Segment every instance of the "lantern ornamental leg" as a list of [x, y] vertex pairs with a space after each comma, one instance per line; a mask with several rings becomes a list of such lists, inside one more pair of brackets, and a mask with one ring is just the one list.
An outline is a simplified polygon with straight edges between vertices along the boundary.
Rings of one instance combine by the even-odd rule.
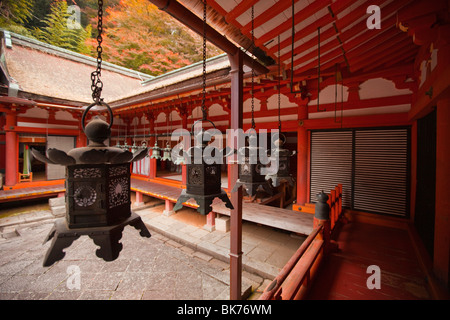
[[52, 239], [52, 242], [45, 256], [43, 265], [46, 267], [50, 266], [57, 261], [63, 259], [66, 254], [62, 251], [69, 246], [82, 235], [86, 235], [90, 237], [97, 246], [101, 247], [96, 250], [96, 256], [106, 261], [113, 261], [118, 257], [123, 245], [119, 242], [122, 237], [122, 233], [125, 226], [129, 225], [140, 231], [141, 237], [151, 237], [150, 233], [143, 222], [140, 216], [132, 212], [131, 216], [121, 223], [116, 225], [97, 228], [68, 228], [64, 218], [57, 220], [46, 238], [44, 243]]
[[81, 236], [75, 233], [68, 234], [64, 233], [65, 228], [65, 224], [63, 219], [58, 219], [55, 223], [53, 227], [46, 238], [44, 243], [52, 239], [51, 244], [44, 258], [43, 266], [46, 267], [53, 265], [57, 261], [63, 259], [65, 255], [64, 249], [70, 246], [76, 240]]

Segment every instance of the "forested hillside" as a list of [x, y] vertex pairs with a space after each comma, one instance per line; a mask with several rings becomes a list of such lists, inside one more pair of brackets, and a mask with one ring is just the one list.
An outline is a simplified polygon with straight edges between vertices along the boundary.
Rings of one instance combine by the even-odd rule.
[[[156, 76], [201, 60], [202, 56], [202, 38], [196, 34], [146, 0], [103, 0], [103, 60]], [[69, 50], [96, 57], [97, 17], [97, 0], [0, 0], [0, 28], [4, 29], [43, 41]], [[214, 56], [222, 52], [212, 45], [208, 45], [207, 57]]]

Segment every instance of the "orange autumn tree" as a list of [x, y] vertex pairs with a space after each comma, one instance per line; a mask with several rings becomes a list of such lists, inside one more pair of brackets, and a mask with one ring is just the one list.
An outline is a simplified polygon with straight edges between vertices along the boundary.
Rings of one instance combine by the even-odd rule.
[[[202, 60], [202, 39], [167, 14], [161, 11], [147, 0], [121, 0], [117, 6], [107, 8], [103, 20], [104, 32], [103, 39], [103, 60], [146, 73], [155, 76]], [[92, 33], [93, 39], [88, 40], [94, 51], [96, 46], [96, 21]], [[212, 46], [208, 46], [208, 56], [213, 56], [219, 54], [219, 50]]]

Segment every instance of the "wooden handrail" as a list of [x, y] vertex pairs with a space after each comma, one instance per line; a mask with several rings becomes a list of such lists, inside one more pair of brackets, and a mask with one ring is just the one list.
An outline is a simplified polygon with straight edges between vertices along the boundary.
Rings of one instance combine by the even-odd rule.
[[264, 291], [259, 300], [269, 300], [273, 299], [275, 295], [280, 288], [282, 284], [288, 276], [310, 246], [319, 233], [323, 230], [323, 225], [319, 225], [316, 229], [315, 227], [312, 232], [305, 240], [283, 268], [278, 275], [267, 287]]
[[330, 249], [330, 240], [331, 232], [342, 215], [342, 184], [338, 184], [330, 193], [328, 203], [330, 207], [329, 219], [321, 220], [314, 218], [314, 227], [313, 231], [305, 240], [283, 268], [278, 275], [267, 287], [259, 299], [262, 300], [271, 300], [275, 299], [288, 300], [295, 300], [303, 298], [309, 289], [312, 278], [314, 278], [316, 271], [322, 260], [322, 257], [326, 255]]
[[311, 271], [321, 251], [325, 244], [325, 241], [321, 239], [315, 239], [308, 248], [301, 260], [300, 259], [295, 267], [286, 279], [281, 289], [282, 289], [280, 296], [282, 300], [296, 300], [305, 294], [310, 284], [311, 280]]

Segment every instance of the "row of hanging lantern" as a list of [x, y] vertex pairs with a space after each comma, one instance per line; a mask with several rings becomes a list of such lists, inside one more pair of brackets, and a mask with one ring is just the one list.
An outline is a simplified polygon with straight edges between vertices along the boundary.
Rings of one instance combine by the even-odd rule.
[[[280, 61], [278, 61], [278, 129], [279, 131], [273, 140], [274, 148], [270, 150], [270, 163], [278, 163], [278, 168], [265, 175], [261, 174], [262, 168], [266, 167], [260, 162], [260, 156], [264, 151], [259, 142], [254, 117], [254, 83], [255, 71], [252, 67], [251, 90], [251, 128], [248, 134], [248, 145], [239, 149], [238, 152], [245, 162], [239, 165], [239, 178], [232, 191], [235, 192], [241, 185], [251, 197], [255, 196], [257, 192], [261, 189], [271, 195], [274, 195], [269, 183], [269, 180], [273, 187], [278, 187], [281, 182], [288, 182], [292, 187], [293, 183], [293, 179], [290, 173], [290, 162], [289, 157], [296, 153], [283, 148], [287, 138], [282, 134], [281, 127], [281, 119], [280, 115], [281, 101], [281, 87], [280, 83], [281, 75], [281, 68]], [[251, 32], [252, 38], [252, 46], [254, 46], [254, 8], [252, 5], [251, 12], [251, 20], [252, 28]], [[280, 39], [278, 36], [278, 57], [280, 57]], [[251, 159], [252, 156], [257, 159]]]
[[[254, 116], [254, 93], [255, 71], [252, 64], [251, 79], [251, 128], [247, 138], [248, 146], [241, 147], [238, 151], [239, 156], [245, 161], [239, 165], [239, 177], [233, 189], [233, 193], [241, 186], [245, 189], [246, 193], [252, 197], [255, 196], [258, 190], [262, 189], [269, 194], [272, 195], [273, 193], [269, 183], [261, 173], [263, 166], [260, 160], [260, 155], [264, 150], [260, 147]], [[254, 45], [254, 6], [251, 7], [251, 24], [252, 48]]]
[[[205, 156], [205, 149], [208, 148], [208, 152], [214, 159], [227, 157], [228, 148], [221, 150], [208, 144], [212, 141], [213, 136], [209, 130], [204, 130], [203, 124], [199, 130], [196, 130], [196, 125], [208, 122], [215, 128], [214, 123], [207, 118], [206, 99], [206, 33], [207, 25], [206, 21], [207, 15], [207, 5], [205, 0], [203, 3], [203, 55], [202, 64], [203, 68], [202, 77], [203, 81], [202, 96], [202, 119], [195, 121], [192, 126], [191, 134], [198, 143], [183, 153], [184, 160], [176, 160], [186, 162], [187, 181], [186, 189], [183, 189], [173, 210], [178, 211], [183, 207], [183, 203], [190, 199], [194, 199], [198, 205], [197, 211], [203, 215], [208, 214], [211, 210], [210, 206], [215, 198], [221, 199], [230, 210], [234, 208], [227, 194], [221, 187], [221, 164], [214, 161], [208, 161]], [[202, 155], [200, 162], [197, 155]]]

